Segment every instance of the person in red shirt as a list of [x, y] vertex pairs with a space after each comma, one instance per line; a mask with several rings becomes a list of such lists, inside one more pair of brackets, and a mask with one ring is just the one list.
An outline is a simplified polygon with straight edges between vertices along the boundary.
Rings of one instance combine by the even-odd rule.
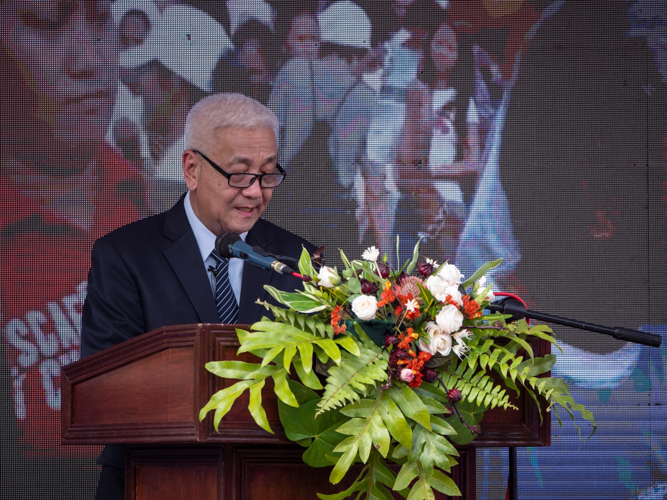
[[[80, 358], [81, 307], [86, 293], [86, 280], [92, 244], [100, 236], [141, 216], [144, 204], [143, 179], [119, 154], [104, 142], [116, 94], [117, 80], [118, 35], [110, 14], [111, 1], [7, 0], [0, 2], [0, 72], [4, 79], [0, 91], [0, 287], [0, 320], [11, 383], [13, 409], [17, 422], [21, 448], [27, 456], [71, 456], [74, 451], [60, 447], [60, 367]], [[96, 455], [100, 450], [83, 448], [73, 453]]]

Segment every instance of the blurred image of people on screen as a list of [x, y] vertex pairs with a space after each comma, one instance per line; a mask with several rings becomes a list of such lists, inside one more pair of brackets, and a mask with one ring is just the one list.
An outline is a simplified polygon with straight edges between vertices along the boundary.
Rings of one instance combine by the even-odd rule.
[[3, 35], [0, 50], [0, 69], [2, 73], [0, 134], [1, 152], [0, 191], [0, 223], [1, 327], [5, 335], [7, 363], [12, 379], [12, 401], [22, 443], [36, 452], [58, 453], [60, 441], [60, 367], [79, 358], [80, 313], [85, 293], [90, 248], [96, 238], [141, 216], [145, 208], [142, 176], [105, 141], [117, 93], [119, 37], [111, 14], [111, 1], [49, 1], [7, 0], [0, 5], [0, 24]]

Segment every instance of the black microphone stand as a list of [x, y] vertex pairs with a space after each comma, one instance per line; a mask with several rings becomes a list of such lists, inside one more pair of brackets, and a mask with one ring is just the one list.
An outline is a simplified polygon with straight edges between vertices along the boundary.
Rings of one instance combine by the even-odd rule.
[[[507, 297], [499, 301], [489, 304], [486, 308], [492, 311], [511, 315], [510, 322], [523, 318], [529, 318], [599, 333], [609, 335], [617, 339], [652, 347], [661, 347], [662, 337], [658, 335], [620, 327], [608, 327], [560, 317], [527, 309], [521, 301], [511, 297]], [[516, 447], [509, 447], [509, 477], [508, 482], [509, 500], [518, 500], [517, 457]]]

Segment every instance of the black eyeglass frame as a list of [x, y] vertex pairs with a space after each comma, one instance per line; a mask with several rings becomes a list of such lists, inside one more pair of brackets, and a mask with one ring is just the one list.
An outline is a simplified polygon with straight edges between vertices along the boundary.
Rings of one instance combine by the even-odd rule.
[[[274, 173], [268, 174], [262, 174], [240, 173], [231, 174], [224, 171], [223, 169], [201, 152], [193, 149], [194, 153], [198, 154], [203, 158], [218, 172], [226, 178], [230, 187], [244, 189], [254, 185], [255, 180], [259, 179], [260, 187], [268, 189], [272, 189], [282, 184], [287, 175], [280, 165], [276, 163], [279, 174]], [[231, 185], [231, 179], [232, 175], [237, 175], [254, 176], [247, 186], [235, 186]], [[263, 186], [262, 180], [266, 176], [272, 176], [279, 175], [282, 174], [282, 178], [279, 183], [274, 186]]]

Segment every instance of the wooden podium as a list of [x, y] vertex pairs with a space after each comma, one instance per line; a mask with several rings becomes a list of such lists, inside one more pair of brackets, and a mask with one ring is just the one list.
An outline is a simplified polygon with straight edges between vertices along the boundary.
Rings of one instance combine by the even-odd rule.
[[[62, 443], [66, 445], [94, 445], [118, 443], [126, 445], [126, 500], [177, 499], [218, 500], [315, 499], [317, 493], [335, 493], [343, 484], [333, 487], [328, 479], [331, 468], [313, 469], [302, 462], [303, 448], [290, 442], [284, 435], [278, 416], [277, 401], [272, 390], [264, 390], [264, 406], [274, 434], [268, 433], [257, 426], [247, 410], [248, 392], [243, 395], [221, 422], [219, 434], [212, 426], [212, 413], [199, 423], [199, 411], [208, 401], [211, 395], [231, 383], [209, 373], [204, 366], [209, 361], [239, 359], [256, 363], [257, 358], [249, 354], [235, 355], [239, 346], [234, 326], [199, 324], [161, 328], [66, 366], [62, 370]], [[513, 401], [520, 411], [489, 411], [481, 424], [483, 432], [473, 444], [460, 449], [459, 465], [453, 468], [452, 476], [460, 488], [464, 499], [475, 499], [475, 447], [544, 446], [550, 442], [550, 421], [547, 413], [542, 426], [533, 401], [523, 393], [520, 399]], [[548, 352], [548, 344], [540, 342], [534, 349], [536, 357]]]

